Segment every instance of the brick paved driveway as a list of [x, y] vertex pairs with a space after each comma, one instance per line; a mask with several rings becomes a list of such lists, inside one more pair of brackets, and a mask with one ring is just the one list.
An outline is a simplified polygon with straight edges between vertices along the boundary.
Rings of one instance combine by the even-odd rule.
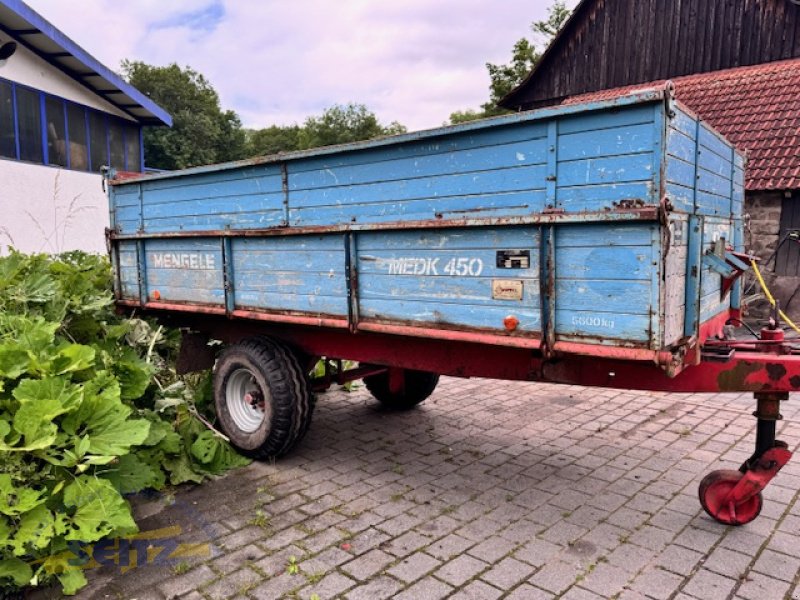
[[[189, 558], [131, 569], [106, 567], [92, 571], [83, 598], [255, 598], [346, 599], [531, 598], [593, 599], [597, 598], [800, 599], [800, 508], [800, 460], [790, 463], [768, 489], [762, 517], [742, 528], [726, 528], [711, 521], [702, 511], [696, 497], [697, 482], [711, 469], [736, 467], [752, 452], [753, 400], [747, 395], [671, 395], [481, 380], [443, 379], [435, 394], [416, 411], [400, 414], [384, 413], [362, 388], [351, 393], [337, 391], [321, 396], [310, 434], [296, 451], [276, 464], [254, 464], [222, 479], [178, 492], [174, 499], [141, 500], [138, 505], [142, 528], [157, 537], [177, 532], [180, 543], [211, 543], [212, 558]], [[784, 404], [783, 436], [793, 448], [800, 440], [800, 402]], [[151, 540], [148, 553], [155, 564], [169, 542]]]

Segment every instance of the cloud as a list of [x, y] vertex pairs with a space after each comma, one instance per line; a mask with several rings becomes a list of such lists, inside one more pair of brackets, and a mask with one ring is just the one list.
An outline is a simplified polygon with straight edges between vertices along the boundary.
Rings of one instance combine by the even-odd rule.
[[545, 17], [550, 0], [407, 0], [400, 2], [369, 0], [205, 0], [136, 0], [124, 3], [107, 0], [82, 0], [78, 11], [74, 4], [56, 0], [28, 0], [30, 5], [105, 64], [115, 70], [124, 58], [159, 64], [189, 65], [207, 77], [219, 93], [224, 108], [237, 111], [246, 126], [253, 127], [300, 122], [335, 103], [363, 102], [385, 122], [399, 121], [413, 130], [441, 125], [454, 110], [477, 107], [489, 97], [485, 62], [507, 62], [515, 40], [530, 35], [530, 22]]

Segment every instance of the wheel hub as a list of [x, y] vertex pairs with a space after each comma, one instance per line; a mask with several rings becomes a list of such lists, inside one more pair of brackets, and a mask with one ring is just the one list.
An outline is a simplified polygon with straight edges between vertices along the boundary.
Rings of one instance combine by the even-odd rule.
[[269, 403], [266, 395], [259, 385], [253, 373], [248, 368], [239, 368], [232, 372], [228, 378], [225, 390], [225, 396], [226, 406], [231, 417], [237, 427], [247, 433], [252, 433], [259, 429], [262, 423], [268, 415], [269, 409]]

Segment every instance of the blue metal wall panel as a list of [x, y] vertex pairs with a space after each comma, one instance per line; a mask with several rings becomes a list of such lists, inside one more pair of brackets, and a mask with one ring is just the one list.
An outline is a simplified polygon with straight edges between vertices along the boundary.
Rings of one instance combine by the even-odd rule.
[[345, 274], [345, 239], [343, 235], [332, 235], [259, 238], [240, 238], [231, 240], [234, 301], [236, 308], [257, 309], [306, 313], [317, 316], [327, 315], [344, 316], [348, 314]]
[[223, 270], [221, 243], [220, 239], [208, 239], [200, 238], [175, 240], [163, 239], [147, 240], [145, 244], [147, 292], [149, 298], [154, 299], [158, 296], [161, 302], [182, 302], [224, 305]]
[[561, 225], [555, 229], [556, 316], [556, 339], [575, 340], [589, 337], [598, 343], [611, 344], [634, 341], [648, 346], [656, 333], [652, 331], [651, 312], [659, 307], [653, 303], [653, 271], [659, 270], [654, 258], [653, 235], [660, 230], [657, 223], [632, 223], [628, 224]]
[[119, 278], [119, 290], [123, 299], [134, 300], [139, 300], [138, 262], [137, 255], [136, 242], [130, 241], [123, 241], [118, 244]]
[[[537, 334], [540, 328], [539, 311], [538, 251], [539, 241], [538, 228], [467, 228], [426, 232], [412, 231], [385, 233], [359, 233], [357, 241], [358, 291], [360, 317], [396, 321], [415, 321], [421, 324], [471, 327], [504, 331], [503, 319], [512, 313], [520, 322], [518, 331]], [[528, 251], [529, 261], [525, 268], [497, 268], [497, 252], [504, 249]], [[518, 281], [522, 290], [521, 299], [493, 299], [492, 283], [498, 281]]]

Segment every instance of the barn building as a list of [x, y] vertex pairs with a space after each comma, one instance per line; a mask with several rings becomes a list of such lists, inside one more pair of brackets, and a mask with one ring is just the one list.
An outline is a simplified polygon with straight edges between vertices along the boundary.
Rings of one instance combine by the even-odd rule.
[[[607, 97], [672, 80], [676, 96], [747, 154], [745, 213], [749, 214], [745, 240], [749, 250], [761, 257], [769, 286], [791, 318], [800, 319], [800, 177], [800, 6], [796, 0], [582, 0], [535, 68], [522, 83], [500, 102], [509, 109], [528, 109]], [[753, 316], [765, 315], [764, 302], [752, 301]], [[752, 281], [748, 291], [756, 293]]]
[[21, 0], [0, 0], [0, 253], [7, 252], [10, 246], [25, 252], [58, 252], [76, 249], [105, 253], [104, 229], [109, 223], [107, 201], [102, 188], [101, 168], [106, 165], [122, 171], [144, 171], [142, 127], [146, 125], [171, 125], [171, 117], [160, 107], [94, 58]]

